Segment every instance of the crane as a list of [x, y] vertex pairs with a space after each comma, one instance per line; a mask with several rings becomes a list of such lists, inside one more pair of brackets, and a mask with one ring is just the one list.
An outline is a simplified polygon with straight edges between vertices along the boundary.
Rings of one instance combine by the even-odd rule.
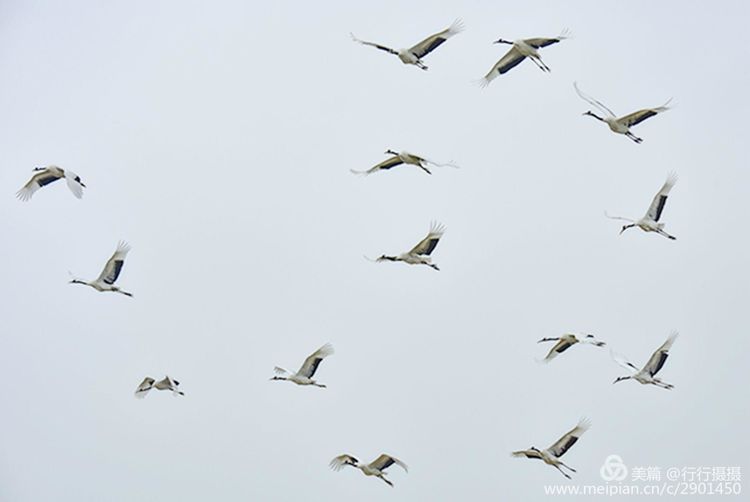
[[536, 343], [539, 343], [553, 341], [558, 341], [551, 349], [543, 360], [543, 362], [548, 362], [555, 358], [559, 354], [563, 352], [572, 346], [578, 343], [591, 344], [598, 347], [603, 347], [606, 343], [595, 339], [594, 335], [588, 334], [579, 339], [574, 333], [566, 333], [559, 337], [547, 338], [543, 338]]
[[399, 261], [414, 265], [419, 264], [426, 265], [436, 270], [440, 270], [437, 265], [431, 262], [431, 254], [437, 245], [445, 230], [443, 226], [434, 222], [431, 226], [427, 236], [409, 251], [396, 256], [390, 256], [383, 254], [375, 260], [376, 262], [389, 261]]
[[678, 336], [678, 332], [672, 332], [668, 338], [652, 355], [643, 368], [639, 368], [620, 355], [612, 353], [612, 356], [618, 364], [632, 372], [632, 375], [619, 377], [612, 384], [625, 380], [632, 379], [637, 381], [642, 384], [651, 384], [666, 389], [671, 389], [675, 386], [664, 382], [660, 379], [656, 378], [656, 374], [662, 369], [668, 357], [670, 348]]
[[33, 169], [35, 173], [27, 183], [17, 192], [16, 196], [22, 201], [29, 201], [35, 192], [41, 188], [60, 179], [64, 178], [70, 190], [76, 198], [81, 199], [83, 194], [83, 190], [86, 186], [82, 182], [80, 177], [71, 171], [67, 171], [55, 165], [51, 165], [46, 167], [37, 167]]
[[422, 61], [423, 58], [441, 45], [449, 38], [463, 31], [464, 27], [461, 19], [456, 19], [450, 27], [438, 33], [431, 35], [415, 45], [409, 48], [397, 50], [376, 43], [364, 41], [359, 39], [352, 34], [350, 34], [353, 40], [361, 44], [373, 47], [397, 56], [405, 64], [410, 64], [418, 67], [423, 70], [429, 69]]
[[401, 467], [408, 473], [408, 468], [406, 464], [394, 457], [386, 454], [382, 454], [369, 464], [360, 464], [356, 458], [347, 454], [343, 454], [333, 458], [329, 465], [335, 472], [340, 470], [345, 466], [351, 466], [359, 469], [367, 476], [376, 476], [393, 488], [393, 483], [385, 477], [385, 469], [395, 464]]
[[136, 398], [141, 399], [145, 398], [146, 396], [152, 388], [156, 388], [158, 390], [168, 390], [172, 391], [173, 395], [176, 396], [180, 395], [184, 396], [184, 392], [180, 391], [178, 388], [180, 384], [179, 382], [167, 376], [158, 382], [154, 379], [148, 376], [143, 380], [134, 393]]
[[132, 293], [127, 292], [114, 285], [120, 274], [126, 257], [131, 248], [126, 242], [119, 242], [115, 252], [107, 262], [99, 276], [95, 281], [87, 281], [75, 278], [70, 281], [71, 284], [80, 284], [89, 286], [100, 292], [116, 292], [132, 298]]
[[629, 228], [638, 227], [647, 232], [655, 232], [671, 240], [676, 240], [676, 237], [667, 233], [664, 229], [664, 223], [659, 222], [670, 191], [677, 181], [677, 177], [675, 173], [670, 173], [665, 182], [657, 194], [655, 195], [647, 212], [640, 220], [634, 220], [619, 216], [611, 216], [605, 212], [605, 214], [609, 219], [621, 220], [629, 222], [621, 228], [620, 235]]
[[482, 78], [479, 82], [482, 87], [486, 87], [493, 80], [497, 77], [509, 71], [527, 58], [536, 64], [539, 69], [545, 72], [550, 72], [550, 69], [542, 60], [538, 50], [539, 49], [552, 45], [569, 38], [569, 32], [565, 29], [558, 37], [550, 38], [534, 38], [511, 41], [500, 38], [494, 42], [496, 44], [506, 44], [512, 46], [508, 52], [496, 63], [483, 79]]
[[428, 174], [432, 174], [428, 167], [430, 165], [438, 167], [442, 167], [447, 166], [457, 168], [458, 166], [452, 162], [446, 163], [438, 163], [405, 151], [398, 152], [388, 148], [384, 153], [391, 155], [391, 157], [369, 169], [364, 171], [360, 171], [352, 169], [349, 170], [354, 174], [366, 176], [382, 170], [388, 170], [394, 167], [404, 164], [417, 166]]
[[642, 142], [642, 138], [635, 136], [630, 130], [630, 128], [658, 114], [669, 110], [670, 99], [663, 105], [658, 107], [642, 109], [619, 118], [609, 108], [599, 101], [583, 93], [578, 87], [576, 82], [574, 82], [574, 87], [578, 95], [583, 99], [599, 110], [604, 116], [597, 115], [591, 111], [587, 111], [582, 115], [587, 115], [607, 124], [611, 131], [621, 134], [626, 136], [638, 144]]
[[580, 420], [576, 427], [568, 432], [552, 445], [548, 448], [544, 450], [540, 450], [533, 446], [527, 450], [514, 451], [511, 455], [514, 457], [524, 457], [534, 459], [539, 459], [559, 470], [566, 478], [571, 479], [569, 474], [563, 471], [561, 467], [564, 467], [573, 472], [577, 471], [563, 463], [560, 459], [578, 440], [590, 426], [590, 422], [585, 418]]
[[273, 380], [283, 380], [290, 381], [298, 385], [311, 385], [324, 388], [327, 386], [319, 383], [312, 379], [320, 364], [326, 357], [334, 353], [333, 347], [329, 344], [325, 344], [312, 354], [306, 358], [299, 370], [293, 374], [284, 369], [277, 366], [273, 370], [278, 374], [270, 379]]

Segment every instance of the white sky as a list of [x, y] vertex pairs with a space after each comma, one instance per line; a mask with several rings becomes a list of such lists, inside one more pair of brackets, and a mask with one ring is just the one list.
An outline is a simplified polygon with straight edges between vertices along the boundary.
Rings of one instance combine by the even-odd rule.
[[[544, 500], [543, 484], [569, 483], [548, 465], [508, 456], [511, 450], [548, 446], [585, 415], [594, 425], [563, 459], [578, 471], [571, 484], [600, 484], [599, 469], [606, 456], [618, 453], [629, 466], [748, 466], [747, 332], [748, 241], [744, 233], [748, 212], [746, 23], [746, 2], [533, 2], [376, 2], [367, 7], [349, 2], [200, 2], [196, 1], [62, 2], [8, 0], [0, 3], [0, 218], [3, 295], [0, 337], [0, 501], [273, 500]], [[681, 333], [660, 376], [677, 387], [671, 392], [631, 382], [611, 385], [623, 372], [603, 349], [576, 346], [547, 366], [534, 363], [550, 348], [535, 341], [571, 330], [593, 333], [641, 365], [674, 328]], [[551, 75], [526, 61], [482, 90], [474, 85], [508, 49], [490, 44], [496, 39], [555, 35], [569, 27], [575, 37], [542, 51]], [[675, 109], [638, 126], [639, 146], [581, 113], [589, 108], [572, 90], [573, 80], [621, 115], [674, 98]], [[467, 29], [427, 57], [428, 72], [401, 64], [394, 56], [352, 43], [349, 33], [391, 46], [408, 46], [447, 26], [459, 16]], [[618, 237], [619, 223], [605, 219], [603, 211], [639, 218], [670, 170], [680, 175], [662, 217], [677, 242], [633, 229]], [[118, 283], [135, 299], [68, 285], [68, 272], [94, 279], [121, 238], [133, 246]], [[405, 251], [424, 236], [432, 219], [448, 228], [433, 256], [441, 271], [395, 263], [372, 264], [361, 257]], [[352, 470], [330, 472], [328, 460], [345, 451], [367, 462], [385, 451], [410, 464], [409, 474], [391, 468], [394, 489]], [[433, 177], [409, 167], [359, 179], [349, 169], [366, 169], [383, 160], [387, 147], [460, 163], [461, 169], [435, 169]], [[89, 185], [81, 202], [60, 183], [48, 186], [24, 204], [13, 197], [39, 164], [72, 169]], [[296, 369], [307, 355], [327, 341], [337, 349], [316, 374], [327, 390], [267, 381], [275, 365]], [[184, 399], [157, 392], [138, 402], [131, 393], [146, 374], [159, 378], [166, 373], [182, 382]]]

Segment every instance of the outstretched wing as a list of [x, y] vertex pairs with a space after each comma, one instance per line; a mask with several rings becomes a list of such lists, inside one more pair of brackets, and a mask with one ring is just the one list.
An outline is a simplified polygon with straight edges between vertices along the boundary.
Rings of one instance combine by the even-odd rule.
[[662, 106], [654, 108], [643, 109], [624, 116], [618, 119], [619, 122], [629, 127], [637, 125], [645, 120], [665, 111], [669, 110], [669, 101]]
[[396, 458], [386, 454], [382, 454], [368, 465], [375, 469], [382, 471], [392, 465], [395, 464], [403, 468], [408, 473], [408, 468], [406, 464]]
[[598, 347], [602, 347], [606, 345], [606, 343], [602, 341], [598, 340], [591, 334], [587, 334], [580, 340], [582, 343], [586, 343], [594, 345]]
[[357, 171], [352, 169], [351, 172], [358, 174], [367, 175], [371, 174], [380, 170], [387, 170], [399, 165], [403, 164], [403, 162], [399, 156], [395, 156], [388, 159], [365, 171]]
[[359, 43], [363, 45], [368, 45], [395, 55], [398, 55], [398, 51], [388, 47], [375, 43], [369, 42], [359, 39], [351, 33], [350, 34], [354, 41]]
[[79, 176], [74, 173], [70, 171], [66, 170], [65, 175], [67, 185], [70, 190], [76, 198], [81, 199], [83, 194], [83, 185]]
[[138, 387], [135, 392], [135, 397], [139, 399], [143, 399], [154, 386], [155, 380], [150, 377], [146, 377], [141, 383]]
[[437, 245], [445, 230], [443, 226], [437, 223], [433, 223], [427, 236], [409, 251], [409, 254], [416, 255], [430, 255]]
[[105, 265], [100, 275], [97, 280], [105, 283], [109, 285], [113, 285], [119, 276], [123, 266], [127, 254], [131, 248], [127, 243], [120, 241], [115, 252]]
[[559, 354], [571, 347], [575, 343], [572, 343], [570, 339], [561, 338], [549, 352], [544, 359], [545, 362], [548, 362], [554, 358]]
[[534, 459], [542, 459], [541, 452], [534, 450], [523, 450], [519, 451], [515, 451], [511, 453], [511, 456], [516, 457], [522, 457]]
[[507, 72], [522, 62], [526, 58], [523, 56], [514, 45], [491, 69], [480, 82], [483, 87], [487, 86], [496, 77]]
[[580, 420], [577, 426], [568, 432], [552, 445], [548, 449], [549, 452], [556, 457], [560, 457], [574, 445], [583, 434], [590, 426], [590, 421], [584, 418]]
[[449, 38], [462, 31], [463, 29], [463, 22], [458, 18], [449, 28], [438, 33], [430, 36], [420, 42], [409, 49], [409, 51], [419, 59], [422, 58], [437, 48]]
[[678, 334], [677, 332], [673, 332], [660, 348], [656, 350], [644, 367], [644, 371], [648, 372], [653, 377], [658, 373], [665, 363], [668, 357], [668, 353]]
[[16, 196], [22, 201], [27, 201], [31, 199], [34, 193], [42, 187], [47, 185], [60, 179], [60, 176], [46, 168], [40, 170], [17, 192]]
[[614, 352], [610, 349], [610, 354], [613, 360], [622, 367], [634, 373], [635, 373], [641, 370], [631, 362], [624, 356], [620, 354]]
[[564, 30], [558, 37], [550, 38], [537, 38], [525, 39], [524, 42], [529, 45], [537, 49], [549, 46], [557, 43], [568, 38], [569, 38], [570, 34], [568, 30]]
[[577, 94], [584, 100], [593, 106], [599, 109], [601, 112], [606, 114], [615, 119], [615, 113], [605, 105], [599, 101], [588, 95], [582, 92], [577, 85], [577, 81], [573, 84]]
[[669, 192], [677, 181], [677, 177], [674, 173], [670, 173], [667, 178], [664, 184], [659, 191], [654, 197], [647, 213], [647, 217], [654, 221], [659, 221], [668, 197]]
[[334, 353], [333, 347], [329, 344], [326, 344], [307, 357], [298, 372], [299, 375], [311, 378], [315, 373], [321, 361], [326, 357]]
[[341, 470], [344, 466], [348, 465], [356, 467], [359, 461], [354, 457], [347, 454], [343, 454], [338, 456], [331, 460], [329, 464], [330, 468], [336, 471]]

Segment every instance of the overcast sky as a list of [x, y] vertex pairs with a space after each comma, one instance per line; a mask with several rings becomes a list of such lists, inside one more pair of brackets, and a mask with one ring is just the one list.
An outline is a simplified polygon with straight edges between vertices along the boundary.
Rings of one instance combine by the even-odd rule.
[[[2, 323], [0, 330], [0, 501], [55, 501], [545, 500], [544, 484], [602, 484], [598, 469], [609, 454], [619, 454], [630, 467], [748, 466], [748, 237], [747, 88], [747, 2], [639, 1], [540, 2], [325, 2], [167, 1], [4, 1], [0, 3], [0, 196]], [[557, 35], [568, 27], [574, 37], [541, 52], [552, 73], [544, 74], [527, 60], [483, 90], [475, 84], [508, 49], [491, 41]], [[573, 91], [573, 81], [621, 115], [674, 98], [675, 109], [638, 125], [639, 146], [582, 113], [590, 108]], [[609, 346], [641, 366], [674, 329], [681, 333], [660, 376], [676, 386], [673, 391], [613, 379], [626, 373], [610, 359]], [[395, 56], [353, 43], [348, 34], [396, 47], [410, 46], [461, 17], [467, 29], [425, 58], [429, 71], [403, 65]], [[571, 482], [539, 461], [510, 458], [511, 450], [548, 446], [585, 415], [594, 425], [563, 459], [578, 471]], [[639, 218], [671, 170], [680, 175], [662, 217], [675, 241], [634, 229], [619, 236], [620, 223], [606, 219], [603, 211]], [[44, 187], [26, 204], [13, 197], [35, 167], [49, 163], [77, 172], [88, 186], [80, 201], [60, 182]], [[432, 256], [442, 271], [396, 263], [370, 263], [362, 257], [405, 252], [425, 235], [433, 219], [448, 229]], [[345, 451], [367, 462], [386, 451], [409, 464], [409, 474], [390, 468], [393, 489], [352, 469], [332, 473], [327, 462]], [[133, 246], [118, 282], [133, 298], [68, 284], [69, 274], [95, 279], [121, 238]], [[382, 162], [389, 147], [460, 164], [461, 169], [435, 168], [432, 177], [410, 166], [362, 178], [348, 172]], [[317, 370], [326, 390], [268, 381], [275, 365], [296, 370], [307, 355], [328, 341], [337, 349]], [[568, 331], [592, 332], [608, 347], [576, 346], [546, 366], [536, 363], [550, 347], [535, 342]], [[154, 392], [141, 402], [132, 395], [144, 375], [180, 379], [185, 398]]]

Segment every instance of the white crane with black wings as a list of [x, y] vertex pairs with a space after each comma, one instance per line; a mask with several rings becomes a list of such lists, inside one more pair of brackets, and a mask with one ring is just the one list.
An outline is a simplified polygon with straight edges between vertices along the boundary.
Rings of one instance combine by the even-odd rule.
[[125, 259], [131, 248], [127, 243], [120, 241], [115, 252], [105, 265], [101, 273], [97, 279], [93, 281], [87, 281], [75, 278], [70, 281], [71, 284], [81, 284], [89, 286], [100, 292], [116, 292], [127, 296], [132, 297], [132, 293], [127, 292], [114, 285], [118, 278], [123, 268]]
[[71, 171], [67, 171], [57, 166], [52, 165], [45, 167], [37, 167], [32, 170], [36, 173], [31, 178], [16, 194], [21, 201], [29, 201], [37, 190], [60, 179], [65, 179], [68, 187], [76, 198], [81, 199], [83, 194], [83, 189], [85, 186], [82, 182], [80, 177]]
[[675, 173], [670, 173], [665, 182], [659, 191], [654, 197], [645, 215], [638, 220], [617, 216], [611, 216], [605, 213], [606, 216], [611, 219], [621, 220], [629, 222], [621, 228], [620, 235], [629, 228], [638, 227], [647, 232], [654, 232], [675, 241], [676, 237], [664, 231], [664, 224], [660, 221], [669, 193], [677, 181], [677, 177]]
[[431, 262], [431, 254], [437, 245], [445, 230], [443, 226], [437, 223], [433, 223], [430, 228], [428, 235], [409, 251], [396, 256], [382, 255], [375, 260], [376, 262], [389, 261], [399, 261], [413, 265], [426, 265], [436, 270], [440, 270], [437, 265]]
[[376, 476], [392, 487], [393, 483], [385, 477], [385, 469], [395, 464], [404, 469], [408, 473], [408, 468], [406, 464], [394, 457], [386, 454], [382, 454], [369, 464], [360, 464], [357, 458], [347, 454], [343, 454], [334, 458], [329, 465], [333, 470], [338, 471], [347, 465], [359, 469], [367, 476]]
[[586, 419], [582, 419], [577, 426], [568, 432], [546, 450], [540, 450], [533, 446], [529, 449], [512, 452], [512, 457], [524, 457], [534, 459], [539, 459], [559, 470], [566, 478], [571, 479], [570, 475], [563, 471], [561, 467], [564, 467], [573, 472], [577, 471], [563, 463], [560, 459], [578, 440], [590, 426], [590, 422]]
[[184, 396], [184, 392], [180, 391], [179, 388], [180, 383], [176, 380], [173, 379], [168, 376], [159, 381], [147, 376], [143, 380], [134, 393], [136, 398], [141, 399], [145, 398], [151, 389], [155, 388], [158, 390], [168, 390], [172, 391], [173, 395], [176, 396], [180, 395]]
[[613, 383], [631, 379], [635, 380], [642, 384], [651, 384], [666, 389], [672, 389], [674, 386], [663, 381], [655, 376], [663, 367], [668, 357], [672, 345], [678, 336], [678, 332], [672, 332], [668, 338], [652, 355], [643, 368], [639, 368], [620, 355], [612, 353], [612, 355], [615, 361], [623, 367], [632, 372], [632, 375], [628, 376], [618, 377]]
[[572, 346], [579, 343], [590, 344], [599, 347], [605, 346], [605, 342], [597, 340], [593, 335], [587, 334], [579, 338], [574, 333], [566, 333], [559, 337], [543, 338], [536, 343], [539, 343], [553, 341], [558, 341], [550, 350], [542, 362], [548, 362], [555, 358], [555, 357], [568, 349]]
[[350, 33], [353, 40], [361, 44], [373, 47], [397, 56], [405, 64], [409, 64], [414, 65], [424, 70], [429, 68], [421, 61], [424, 57], [436, 49], [451, 37], [463, 31], [463, 23], [458, 18], [450, 27], [440, 32], [426, 38], [412, 47], [398, 50], [376, 43], [361, 40]]
[[273, 370], [278, 374], [270, 379], [273, 380], [281, 380], [290, 381], [298, 385], [311, 385], [324, 388], [327, 386], [312, 379], [323, 359], [334, 353], [333, 347], [329, 344], [325, 344], [312, 354], [306, 358], [299, 370], [293, 374], [284, 369], [277, 366]]
[[432, 174], [428, 167], [430, 165], [438, 167], [448, 166], [456, 168], [459, 166], [451, 162], [447, 163], [438, 163], [405, 151], [399, 152], [389, 149], [385, 153], [391, 155], [391, 157], [380, 163], [365, 171], [361, 171], [350, 169], [352, 173], [366, 176], [382, 170], [388, 170], [394, 167], [405, 164], [417, 166], [428, 174]]
[[630, 128], [652, 117], [669, 110], [670, 99], [663, 105], [658, 107], [642, 109], [624, 116], [618, 118], [608, 107], [599, 101], [583, 93], [574, 81], [574, 88], [579, 96], [597, 109], [604, 116], [599, 116], [591, 111], [587, 111], [582, 115], [587, 115], [607, 124], [611, 131], [616, 133], [625, 135], [636, 143], [642, 143], [642, 138], [635, 136], [630, 130]]
[[539, 49], [552, 45], [569, 38], [569, 32], [565, 29], [558, 37], [550, 38], [534, 38], [511, 41], [503, 39], [499, 39], [492, 43], [499, 44], [507, 44], [512, 46], [510, 50], [499, 60], [479, 83], [482, 87], [486, 87], [493, 80], [497, 77], [509, 71], [527, 58], [534, 62], [541, 71], [548, 72], [552, 71], [542, 60], [538, 50]]

